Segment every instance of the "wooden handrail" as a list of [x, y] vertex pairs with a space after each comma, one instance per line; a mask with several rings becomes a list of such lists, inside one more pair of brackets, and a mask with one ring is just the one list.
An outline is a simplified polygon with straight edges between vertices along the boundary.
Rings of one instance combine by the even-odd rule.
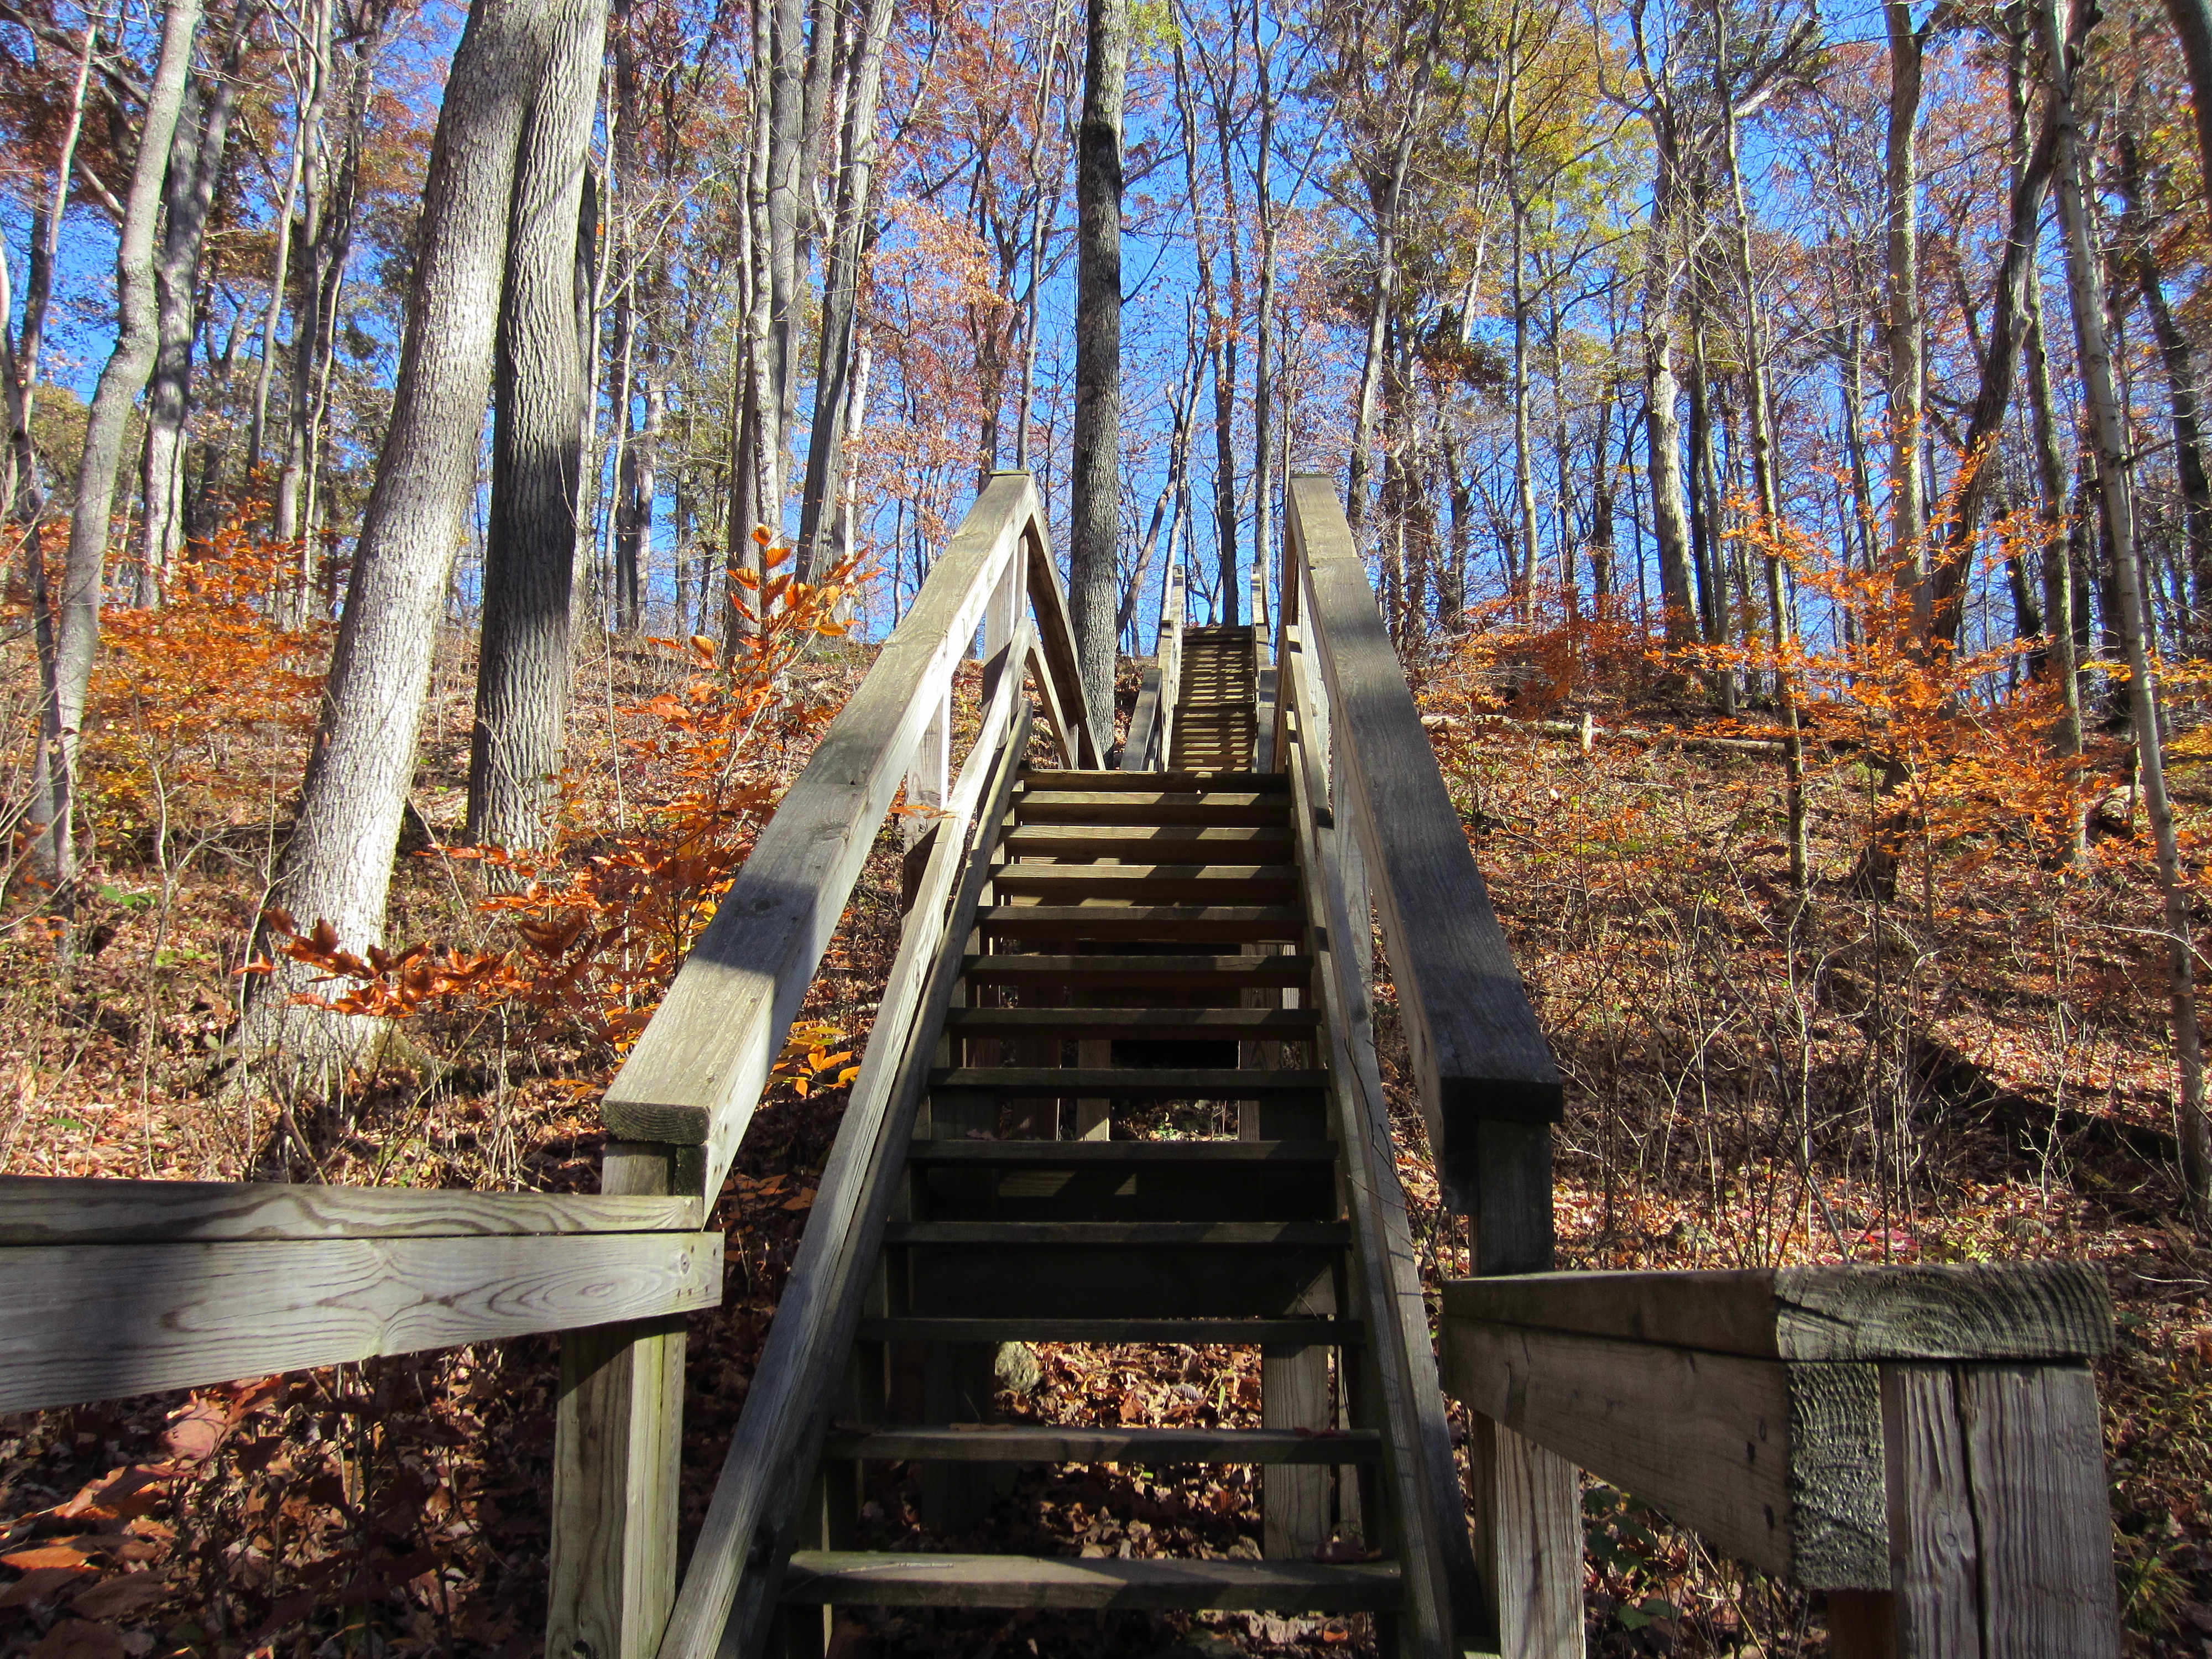
[[873, 1030], [708, 1510], [659, 1650], [659, 1659], [711, 1659], [732, 1631], [737, 1653], [759, 1652], [810, 1468], [823, 1433], [881, 1239], [881, 1229], [923, 1094], [933, 1053], [919, 1042], [950, 997], [991, 866], [988, 854], [1018, 779], [1030, 721], [1010, 678], [994, 699], [938, 834], [886, 985]]
[[[1288, 485], [1279, 619], [1303, 626], [1326, 697], [1334, 811], [1350, 820], [1365, 856], [1445, 1204], [1485, 1227], [1511, 1222], [1484, 1200], [1486, 1124], [1545, 1125], [1560, 1119], [1563, 1097], [1559, 1076], [1498, 922], [1458, 813], [1452, 805], [1331, 480], [1300, 474]], [[1547, 1172], [1540, 1218], [1528, 1214], [1517, 1243], [1501, 1237], [1496, 1268], [1533, 1269], [1550, 1265]]]
[[[1468, 1406], [1645, 1501], [1753, 1566], [1827, 1594], [1831, 1650], [1844, 1659], [1902, 1653], [2031, 1653], [2107, 1659], [2118, 1647], [2109, 1516], [2093, 1359], [2111, 1345], [2113, 1318], [2101, 1273], [2087, 1263], [2051, 1261], [2007, 1265], [1786, 1268], [1741, 1272], [1557, 1273], [1447, 1283], [1442, 1329], [1448, 1388]], [[1579, 1586], [1580, 1551], [1570, 1537], [1560, 1568]], [[1582, 1652], [1578, 1600], [1572, 1632], [1555, 1650]], [[1526, 1553], [1531, 1539], [1505, 1538], [1505, 1553]]]
[[1426, 1308], [1395, 1164], [1389, 1109], [1374, 1046], [1364, 915], [1355, 924], [1347, 906], [1343, 835], [1320, 805], [1326, 799], [1327, 776], [1320, 748], [1319, 691], [1310, 664], [1294, 638], [1278, 659], [1276, 684], [1289, 740], [1279, 758], [1291, 785], [1294, 813], [1308, 852], [1299, 863], [1316, 932], [1332, 1109], [1354, 1224], [1360, 1229], [1358, 1304], [1366, 1311], [1371, 1334], [1360, 1360], [1387, 1406], [1385, 1419], [1414, 1425], [1414, 1443], [1385, 1443], [1385, 1466], [1406, 1524], [1400, 1553], [1407, 1588], [1407, 1652], [1455, 1656], [1474, 1647], [1486, 1620], [1449, 1431], [1430, 1342]]
[[1180, 647], [1184, 611], [1184, 574], [1180, 565], [1170, 558], [1164, 573], [1152, 666], [1144, 670], [1139, 697], [1132, 715], [1121, 767], [1125, 770], [1164, 770], [1180, 671]]
[[1000, 473], [990, 478], [876, 662], [784, 799], [605, 1096], [602, 1112], [611, 1134], [620, 1140], [705, 1149], [681, 1184], [705, 1200], [718, 1190], [787, 1030], [810, 985], [912, 755], [1000, 580], [1016, 558], [1026, 558], [1039, 643], [1040, 688], [1056, 706], [1070, 764], [1096, 763], [1063, 598], [1053, 568], [1042, 505], [1028, 474]]

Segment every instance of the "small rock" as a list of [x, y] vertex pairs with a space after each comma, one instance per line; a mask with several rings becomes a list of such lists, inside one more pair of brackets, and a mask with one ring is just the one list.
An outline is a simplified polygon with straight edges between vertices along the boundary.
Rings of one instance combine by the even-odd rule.
[[1033, 1350], [1025, 1343], [1009, 1341], [999, 1345], [994, 1361], [994, 1376], [998, 1387], [1019, 1395], [1028, 1395], [1036, 1391], [1042, 1383], [1042, 1373]]

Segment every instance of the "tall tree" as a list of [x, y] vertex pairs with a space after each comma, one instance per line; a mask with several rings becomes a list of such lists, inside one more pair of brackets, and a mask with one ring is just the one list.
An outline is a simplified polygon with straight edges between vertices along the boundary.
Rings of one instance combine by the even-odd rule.
[[[471, 496], [503, 307], [519, 159], [526, 134], [552, 134], [592, 98], [554, 70], [585, 46], [595, 58], [605, 36], [605, 0], [475, 0], [453, 61], [425, 185], [419, 245], [392, 411], [363, 518], [298, 822], [280, 860], [273, 896], [301, 917], [328, 921], [349, 949], [380, 938], [400, 821], [415, 766], [417, 729], [448, 577]], [[314, 1066], [349, 1058], [374, 1032], [289, 1004], [297, 977], [289, 964], [258, 984], [243, 1043], [248, 1054], [270, 1054], [292, 1040], [291, 1058]], [[568, 282], [578, 212], [572, 195], [564, 211], [548, 207], [547, 243], [563, 249], [558, 283]]]
[[56, 644], [48, 684], [43, 687], [46, 775], [41, 831], [46, 849], [43, 862], [64, 892], [76, 874], [73, 825], [79, 744], [96, 647], [115, 493], [128, 421], [154, 366], [159, 339], [154, 266], [155, 243], [167, 166], [181, 108], [201, 12], [199, 0], [172, 0], [164, 19], [160, 53], [140, 127], [130, 191], [122, 217], [116, 258], [118, 323], [116, 343], [100, 378], [92, 404], [76, 481], [68, 556], [57, 607]]
[[1115, 647], [1116, 574], [1121, 504], [1122, 129], [1130, 35], [1129, 0], [1088, 0], [1085, 80], [1078, 154], [1079, 263], [1069, 605], [1083, 681], [1102, 755], [1110, 738]]

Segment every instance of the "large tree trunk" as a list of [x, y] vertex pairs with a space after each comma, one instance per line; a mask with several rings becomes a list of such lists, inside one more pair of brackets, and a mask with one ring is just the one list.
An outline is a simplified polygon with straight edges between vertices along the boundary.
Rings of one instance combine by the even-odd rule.
[[[389, 426], [360, 533], [299, 821], [279, 864], [274, 897], [307, 923], [327, 918], [347, 948], [360, 950], [380, 939], [400, 819], [415, 767], [416, 732], [452, 561], [463, 536], [494, 364], [520, 142], [536, 119], [549, 62], [596, 50], [604, 31], [603, 0], [477, 0], [453, 61], [426, 184], [419, 255]], [[246, 1051], [266, 1055], [289, 1036], [295, 1059], [313, 1065], [350, 1057], [372, 1033], [361, 1024], [288, 1006], [306, 975], [288, 964], [263, 981], [250, 1009]], [[568, 281], [576, 211], [574, 197], [546, 229], [564, 251], [556, 281], [574, 329]], [[562, 86], [553, 95], [573, 107], [546, 110], [545, 121], [566, 120], [590, 104], [589, 91]]]
[[1130, 34], [1129, 0], [1088, 0], [1086, 60], [1079, 143], [1077, 193], [1079, 225], [1069, 605], [1083, 684], [1102, 757], [1110, 738], [1116, 645], [1115, 610], [1120, 499], [1122, 123]]
[[2195, 993], [2190, 881], [2180, 862], [2173, 813], [2166, 789], [2151, 624], [2136, 538], [2129, 471], [2130, 447], [2105, 315], [2102, 262], [2091, 234], [2087, 181], [2073, 86], [2078, 46], [2061, 20], [2061, 0], [2036, 0], [2037, 20], [2048, 64], [2051, 123], [2055, 130], [2057, 191], [2089, 433], [2096, 453], [2099, 492], [2114, 564], [2121, 642], [2129, 663], [2132, 720], [2142, 800], [2153, 834], [2168, 940], [2168, 984], [2179, 1079], [2179, 1136], [2188, 1200], [2201, 1223], [2212, 1222], [2212, 1124], [2207, 1121], [2205, 1079]]
[[580, 487], [584, 386], [578, 315], [588, 303], [588, 267], [578, 259], [578, 240], [591, 221], [583, 190], [604, 29], [603, 0], [585, 0], [551, 42], [544, 82], [521, 132], [507, 221], [507, 268], [496, 339], [492, 491], [484, 560], [483, 616], [466, 821], [470, 838], [518, 848], [548, 845], [556, 829], [569, 684], [570, 608]]
[[154, 276], [154, 243], [168, 155], [179, 116], [200, 11], [199, 0], [173, 0], [164, 21], [161, 52], [143, 123], [117, 252], [118, 326], [115, 347], [100, 376], [90, 410], [76, 483], [68, 557], [58, 605], [55, 653], [50, 683], [44, 689], [48, 774], [42, 831], [48, 849], [44, 863], [64, 891], [76, 875], [72, 815], [79, 741], [96, 647], [113, 502], [128, 422], [153, 365], [158, 342]]
[[1674, 295], [1676, 273], [1674, 217], [1678, 205], [1668, 112], [1660, 111], [1650, 118], [1658, 158], [1649, 227], [1642, 321], [1648, 434], [1647, 457], [1666, 643], [1676, 649], [1695, 644], [1700, 635], [1697, 606], [1692, 592], [1690, 529], [1682, 481], [1680, 388], [1673, 361]]
[[2180, 41], [2191, 84], [2200, 155], [2201, 179], [2208, 206], [2212, 206], [2212, 0], [2166, 0], [2166, 9]]
[[1883, 0], [1890, 51], [1890, 78], [1885, 173], [1886, 198], [1887, 398], [1891, 445], [1891, 557], [1898, 562], [1898, 577], [1911, 592], [1917, 631], [1925, 636], [1933, 617], [1926, 545], [1926, 477], [1922, 457], [1924, 363], [1924, 330], [1919, 288], [1917, 126], [1922, 96], [1924, 36], [1913, 27], [1909, 0]]
[[188, 88], [171, 150], [165, 190], [166, 217], [155, 264], [158, 345], [148, 390], [143, 475], [143, 503], [137, 559], [136, 600], [142, 608], [160, 605], [188, 533], [185, 474], [192, 347], [198, 330], [198, 289], [204, 235], [222, 169], [240, 67], [255, 9], [252, 0], [239, 8], [220, 65]]

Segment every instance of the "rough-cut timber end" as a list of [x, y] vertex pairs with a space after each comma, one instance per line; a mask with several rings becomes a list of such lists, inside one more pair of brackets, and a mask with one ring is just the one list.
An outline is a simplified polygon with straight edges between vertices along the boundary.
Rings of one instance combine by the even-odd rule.
[[1735, 1271], [1558, 1273], [1451, 1281], [1443, 1289], [1445, 1317], [1560, 1331], [1708, 1352], [1802, 1361], [2080, 1359], [2106, 1352], [2113, 1339], [2113, 1319], [2107, 1290], [2100, 1271], [2089, 1263], [2053, 1260], [2000, 1264], [1790, 1267]]
[[710, 1138], [713, 1115], [704, 1107], [610, 1099], [603, 1102], [602, 1115], [609, 1139], [692, 1146], [704, 1145]]

